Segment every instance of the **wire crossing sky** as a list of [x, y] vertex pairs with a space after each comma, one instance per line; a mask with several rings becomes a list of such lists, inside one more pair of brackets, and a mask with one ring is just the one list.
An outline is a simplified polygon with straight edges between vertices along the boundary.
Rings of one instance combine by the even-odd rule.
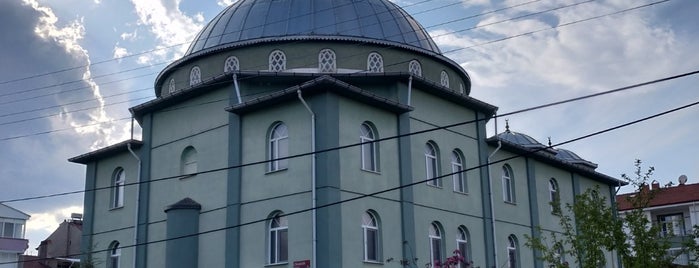
[[[80, 4], [43, 0], [0, 0], [0, 29], [5, 37], [0, 42], [0, 140], [4, 150], [0, 167], [0, 200], [11, 200], [80, 190], [76, 194], [16, 202], [10, 205], [32, 215], [26, 230], [32, 249], [72, 212], [82, 211], [83, 166], [66, 162], [68, 158], [128, 139], [131, 135], [131, 118], [128, 108], [152, 99], [154, 77], [168, 64], [180, 57], [201, 28], [224, 8], [228, 0], [208, 1], [183, 0], [167, 6], [156, 0], [111, 1], [81, 0]], [[517, 112], [531, 107], [598, 93], [611, 89], [699, 70], [699, 59], [694, 44], [699, 43], [699, 33], [694, 16], [699, 10], [699, 2], [687, 0], [619, 2], [608, 0], [549, 1], [545, 0], [497, 1], [480, 0], [418, 1], [395, 0], [402, 7], [427, 29], [444, 54], [462, 66], [472, 78], [471, 96], [499, 107], [499, 114], [510, 122], [511, 129], [544, 141], [550, 136], [553, 142], [569, 140], [595, 129], [604, 129], [674, 108], [699, 98], [698, 78], [694, 75], [636, 88], [632, 90], [524, 112]], [[693, 184], [699, 177], [699, 160], [691, 148], [698, 148], [697, 108], [686, 108], [658, 118], [565, 145], [570, 150], [600, 165], [598, 171], [613, 176], [628, 172], [637, 158], [656, 168], [657, 180], [664, 184], [685, 173]], [[494, 135], [494, 123], [492, 119], [488, 126], [488, 135]]]

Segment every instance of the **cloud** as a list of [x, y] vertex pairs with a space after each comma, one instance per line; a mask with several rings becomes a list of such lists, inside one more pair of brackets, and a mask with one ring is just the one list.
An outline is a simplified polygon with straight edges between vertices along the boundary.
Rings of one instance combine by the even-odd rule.
[[156, 60], [170, 60], [178, 58], [182, 56], [186, 50], [188, 45], [204, 25], [204, 18], [202, 14], [198, 13], [193, 16], [189, 16], [181, 11], [179, 7], [181, 0], [170, 1], [148, 0], [131, 0], [138, 18], [138, 24], [147, 26], [149, 32], [153, 34], [157, 42], [157, 48], [164, 50], [173, 46], [178, 46], [173, 52], [169, 53], [162, 52], [145, 55], [138, 58], [138, 63], [143, 64], [152, 64]]
[[129, 55], [129, 54], [126, 48], [122, 47], [119, 47], [117, 43], [114, 47], [113, 52], [113, 58], [115, 59], [119, 59]]
[[227, 7], [231, 5], [238, 0], [219, 0], [218, 2], [217, 0], [217, 5], [223, 7]]

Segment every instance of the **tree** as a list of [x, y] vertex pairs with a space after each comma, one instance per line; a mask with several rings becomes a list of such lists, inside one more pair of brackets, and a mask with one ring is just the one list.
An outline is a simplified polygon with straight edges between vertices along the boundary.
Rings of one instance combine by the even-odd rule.
[[[560, 213], [559, 223], [563, 231], [559, 233], [551, 232], [544, 234], [539, 227], [540, 236], [525, 236], [527, 241], [525, 245], [541, 253], [538, 258], [548, 263], [553, 267], [568, 267], [568, 263], [562, 261], [561, 256], [566, 255], [573, 257], [578, 266], [584, 268], [595, 268], [606, 264], [605, 251], [616, 251], [624, 267], [671, 267], [675, 256], [668, 255], [668, 250], [671, 245], [668, 237], [660, 236], [660, 226], [653, 224], [643, 211], [660, 189], [650, 189], [646, 186], [653, 176], [654, 168], [650, 167], [644, 172], [639, 159], [634, 162], [635, 170], [633, 178], [622, 173], [622, 178], [637, 189], [636, 194], [629, 196], [628, 202], [632, 205], [632, 209], [625, 211], [622, 216], [617, 216], [617, 208], [609, 203], [604, 196], [600, 196], [598, 187], [586, 190], [583, 194], [577, 195], [573, 204], [566, 204], [567, 213]], [[697, 245], [694, 239], [687, 239], [681, 252], [696, 251]], [[691, 238], [699, 237], [699, 227], [695, 227], [695, 234]]]

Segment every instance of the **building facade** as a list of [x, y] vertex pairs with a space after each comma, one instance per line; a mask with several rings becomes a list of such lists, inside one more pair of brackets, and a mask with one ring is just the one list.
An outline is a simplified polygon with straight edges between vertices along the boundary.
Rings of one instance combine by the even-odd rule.
[[[665, 187], [661, 187], [659, 183], [655, 182], [650, 185], [643, 186], [643, 191], [654, 191], [647, 207], [643, 211], [650, 223], [660, 225], [660, 232], [659, 236], [668, 238], [671, 244], [671, 247], [668, 253], [673, 259], [673, 263], [681, 266], [698, 265], [697, 260], [697, 256], [685, 251], [683, 243], [686, 239], [692, 239], [692, 234], [694, 226], [699, 226], [699, 191], [699, 183], [691, 184], [687, 184], [687, 177], [683, 175], [679, 178], [677, 186], [669, 185]], [[627, 212], [634, 209], [633, 204], [629, 201], [629, 197], [639, 193], [629, 193], [616, 196], [619, 211], [622, 216]]]
[[[226, 8], [203, 29], [183, 57], [166, 67], [155, 80], [155, 99], [130, 109], [143, 130], [142, 140], [131, 140], [69, 159], [87, 166], [83, 249], [87, 261], [106, 267], [370, 267], [382, 266], [437, 267], [458, 248], [471, 267], [545, 267], [532, 250], [524, 247], [525, 235], [538, 235], [536, 225], [555, 232], [557, 220], [549, 211], [552, 180], [556, 197], [571, 202], [575, 194], [597, 185], [611, 195], [618, 180], [594, 171], [596, 166], [565, 150], [545, 147], [530, 137], [509, 130], [487, 139], [485, 125], [498, 108], [470, 97], [471, 81], [463, 67], [443, 55], [422, 26], [398, 6], [386, 0], [343, 1], [335, 0], [289, 1], [241, 0]], [[608, 264], [614, 266], [614, 258], [610, 253]]]
[[28, 241], [25, 237], [26, 226], [26, 222], [31, 216], [7, 205], [0, 203], [0, 268], [14, 268], [19, 267], [19, 256], [24, 253], [28, 247]]

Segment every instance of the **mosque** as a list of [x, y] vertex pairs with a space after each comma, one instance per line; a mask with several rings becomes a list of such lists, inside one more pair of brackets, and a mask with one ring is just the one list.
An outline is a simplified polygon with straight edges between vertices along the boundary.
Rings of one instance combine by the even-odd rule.
[[[560, 231], [558, 220], [562, 212], [558, 204], [572, 203], [575, 195], [595, 186], [611, 201], [620, 180], [595, 171], [597, 165], [567, 150], [545, 146], [527, 135], [509, 130], [487, 138], [485, 127], [498, 108], [469, 96], [472, 89], [470, 76], [459, 64], [444, 56], [423, 27], [403, 9], [387, 0], [240, 0], [223, 10], [201, 30], [183, 57], [164, 68], [154, 82], [155, 99], [129, 109], [143, 131], [141, 140], [129, 140], [69, 159], [86, 167], [83, 233], [83, 261], [101, 267], [436, 267], [456, 253], [465, 260], [458, 267], [547, 267], [537, 252], [525, 246], [525, 236], [540, 236], [537, 226], [546, 231]], [[608, 253], [607, 267], [617, 266], [613, 253]], [[560, 261], [571, 261], [562, 253]]]

